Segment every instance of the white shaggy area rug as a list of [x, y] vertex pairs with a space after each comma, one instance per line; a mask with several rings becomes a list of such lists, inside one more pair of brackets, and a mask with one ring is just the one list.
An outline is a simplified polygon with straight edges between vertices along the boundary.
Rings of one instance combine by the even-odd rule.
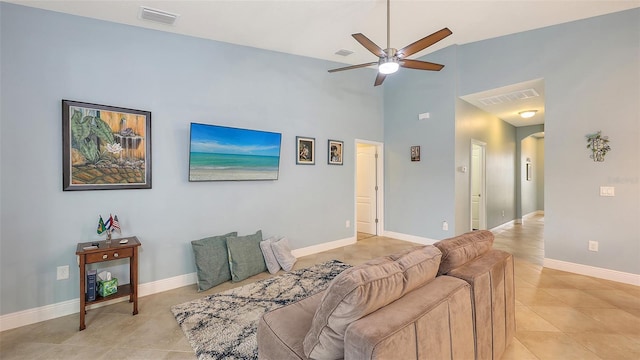
[[196, 300], [172, 306], [171, 311], [187, 337], [199, 360], [224, 359], [258, 359], [256, 334], [258, 321], [265, 312], [278, 308], [324, 290], [332, 279], [350, 266], [337, 260], [332, 260], [308, 268], [296, 270], [285, 274], [212, 295]]

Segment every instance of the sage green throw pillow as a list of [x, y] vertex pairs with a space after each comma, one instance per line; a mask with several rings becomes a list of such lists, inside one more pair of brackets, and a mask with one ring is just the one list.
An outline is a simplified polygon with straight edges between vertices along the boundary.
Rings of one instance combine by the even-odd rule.
[[231, 236], [227, 238], [227, 245], [229, 257], [229, 261], [232, 281], [237, 282], [259, 273], [267, 271], [266, 264], [260, 246], [262, 239], [262, 233], [259, 229], [255, 234], [244, 236]]
[[198, 291], [206, 291], [212, 287], [232, 279], [231, 278], [228, 257], [228, 253], [226, 241], [227, 237], [232, 236], [237, 236], [237, 232], [232, 232], [228, 234], [204, 238], [199, 240], [191, 241], [192, 247], [194, 253], [197, 273]]

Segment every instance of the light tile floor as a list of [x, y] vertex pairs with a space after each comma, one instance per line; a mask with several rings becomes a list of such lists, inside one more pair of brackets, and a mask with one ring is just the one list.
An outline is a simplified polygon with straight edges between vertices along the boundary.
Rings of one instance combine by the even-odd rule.
[[[495, 230], [496, 238], [495, 247], [509, 251], [515, 255], [517, 332], [515, 338], [503, 356], [503, 360], [519, 359], [640, 359], [640, 287], [618, 283], [560, 271], [542, 268], [543, 249], [542, 230], [544, 225], [542, 216], [526, 219], [524, 224], [504, 227]], [[242, 285], [271, 276], [265, 272], [237, 284], [226, 283], [199, 294], [194, 285], [140, 298], [138, 315], [131, 316], [131, 304], [123, 302], [91, 310], [87, 313], [87, 330], [78, 332], [79, 314], [71, 315], [10, 330], [0, 333], [0, 359], [195, 359], [194, 353], [169, 310], [170, 306]], [[383, 237], [369, 237], [349, 246], [301, 258], [294, 268], [301, 268], [332, 259], [336, 259], [355, 265], [375, 257], [395, 252], [416, 244]]]

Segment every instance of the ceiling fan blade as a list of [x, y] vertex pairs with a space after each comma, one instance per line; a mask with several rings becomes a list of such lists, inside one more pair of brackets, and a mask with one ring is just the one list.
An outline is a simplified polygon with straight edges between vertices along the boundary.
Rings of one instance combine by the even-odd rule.
[[352, 34], [352, 35], [355, 39], [357, 41], [363, 46], [370, 51], [370, 52], [379, 57], [382, 57], [386, 56], [386, 55], [383, 49], [382, 49], [377, 45], [361, 33], [356, 33], [358, 34]]
[[401, 67], [414, 69], [423, 70], [440, 71], [444, 66], [444, 65], [428, 62], [418, 60], [404, 59], [399, 61]]
[[401, 58], [409, 56], [427, 48], [428, 47], [434, 44], [452, 34], [451, 30], [444, 28], [417, 41], [397, 51], [397, 56]]
[[386, 75], [378, 72], [378, 73], [375, 80], [374, 85], [374, 86], [378, 86], [382, 84], [386, 77]]
[[376, 65], [379, 63], [377, 62], [370, 62], [372, 63], [367, 63], [355, 65], [339, 68], [328, 70], [329, 73], [335, 72], [348, 70], [360, 68], [369, 66]]

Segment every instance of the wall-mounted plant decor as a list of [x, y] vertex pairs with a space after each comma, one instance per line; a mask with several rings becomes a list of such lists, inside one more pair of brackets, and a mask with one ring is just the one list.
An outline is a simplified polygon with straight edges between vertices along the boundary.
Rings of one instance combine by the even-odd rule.
[[603, 162], [605, 156], [611, 149], [609, 145], [609, 141], [608, 136], [602, 136], [600, 130], [597, 133], [586, 135], [587, 141], [587, 148], [592, 151], [592, 155], [590, 155], [590, 158], [597, 162]]

